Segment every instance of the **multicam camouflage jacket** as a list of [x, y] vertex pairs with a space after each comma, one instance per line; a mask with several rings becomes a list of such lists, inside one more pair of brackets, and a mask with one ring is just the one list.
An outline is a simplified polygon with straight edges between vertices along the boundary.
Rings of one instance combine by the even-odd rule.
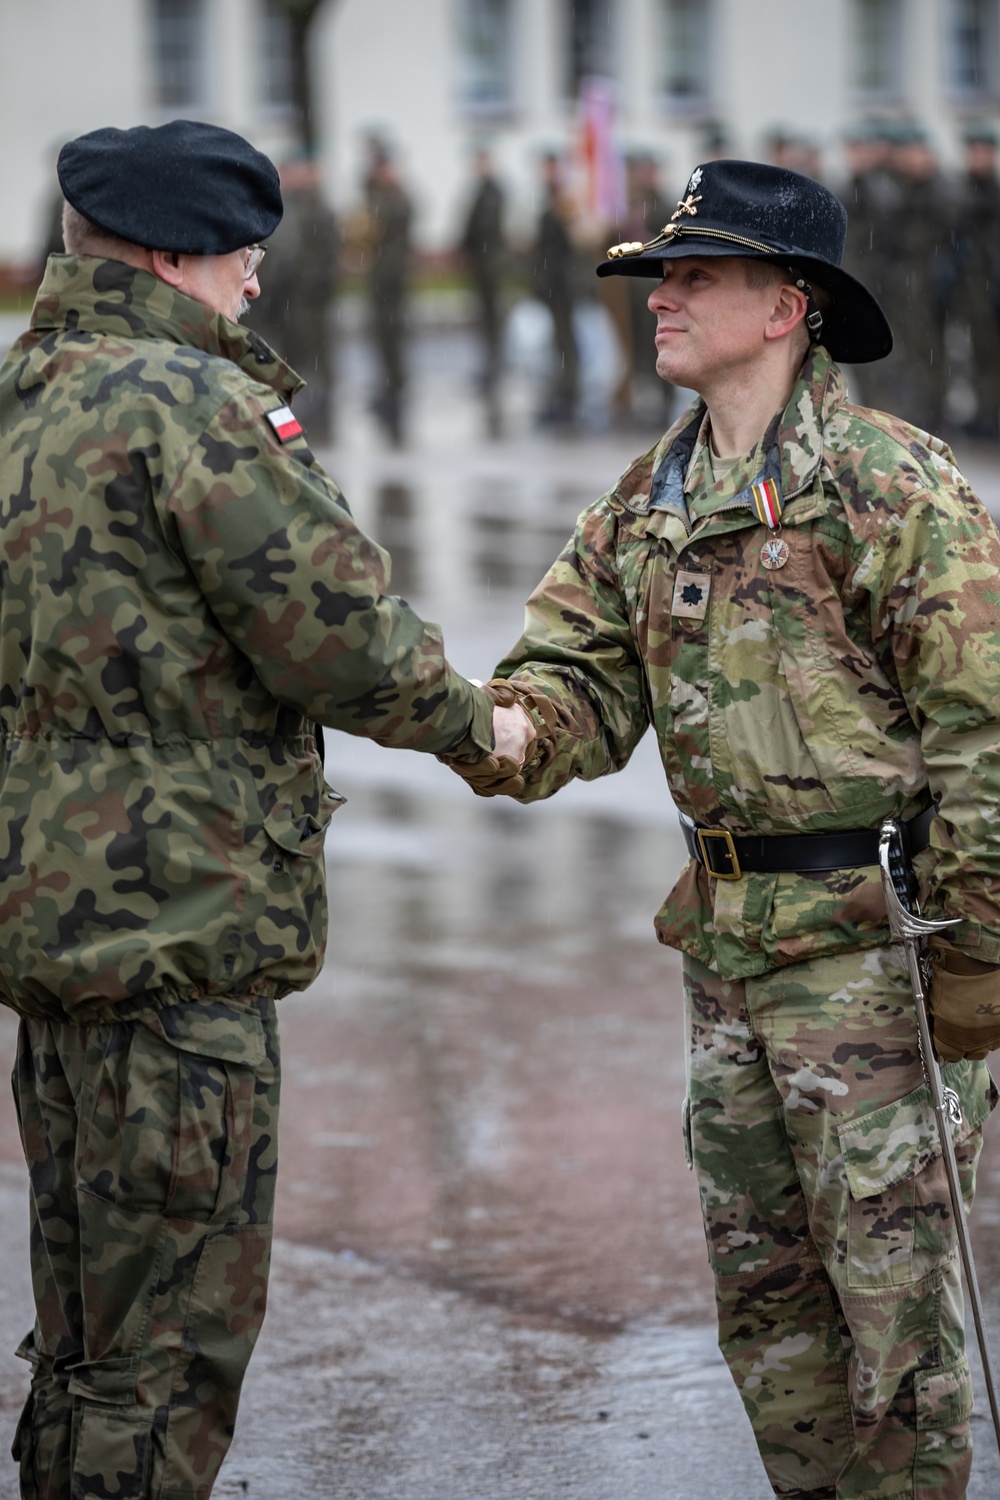
[[208, 995], [280, 995], [310, 983], [321, 962], [327, 927], [322, 838], [340, 797], [325, 785], [314, 730], [315, 721], [392, 746], [478, 754], [491, 748], [491, 703], [446, 664], [439, 633], [386, 591], [389, 560], [355, 525], [345, 501], [315, 461], [301, 432], [278, 416], [301, 381], [256, 337], [147, 274], [111, 260], [52, 257], [28, 328], [0, 369], [0, 998], [22, 1012], [56, 1010], [84, 1023]]
[[[778, 482], [784, 506], [777, 533], [759, 520], [748, 491], [691, 527], [683, 490], [684, 469], [705, 409], [699, 403], [580, 518], [575, 535], [527, 604], [525, 634], [497, 670], [543, 692], [557, 705], [555, 740], [519, 800], [547, 797], [573, 777], [595, 778], [623, 767], [649, 723], [655, 731], [670, 790], [679, 810], [700, 825], [768, 835], [876, 828], [886, 816], [909, 818], [936, 800], [930, 847], [915, 860], [928, 912], [963, 918], [954, 940], [981, 958], [1000, 963], [1000, 542], [992, 521], [959, 474], [945, 445], [896, 419], [847, 404], [843, 376], [822, 348], [812, 350], [776, 432], [764, 472]], [[734, 881], [715, 881], [691, 860], [656, 918], [659, 937], [728, 977], [752, 976], [807, 957], [883, 943], [888, 935], [877, 869], [868, 867], [815, 875], [749, 873]]]

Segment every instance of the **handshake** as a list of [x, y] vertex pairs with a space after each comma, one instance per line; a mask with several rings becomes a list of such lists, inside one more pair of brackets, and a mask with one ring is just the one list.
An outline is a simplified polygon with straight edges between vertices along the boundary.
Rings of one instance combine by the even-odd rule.
[[517, 796], [524, 790], [526, 773], [546, 763], [553, 750], [552, 734], [556, 725], [555, 706], [544, 695], [513, 680], [494, 679], [480, 685], [494, 703], [492, 726], [495, 747], [491, 754], [474, 761], [460, 755], [438, 755], [439, 759], [466, 781], [477, 795], [484, 797], [503, 795]]

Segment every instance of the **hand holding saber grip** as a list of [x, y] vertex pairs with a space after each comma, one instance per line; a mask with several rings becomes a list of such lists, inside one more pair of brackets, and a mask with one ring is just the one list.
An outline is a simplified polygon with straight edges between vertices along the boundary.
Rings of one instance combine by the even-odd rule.
[[929, 942], [932, 970], [929, 1000], [935, 1053], [941, 1061], [984, 1060], [989, 1052], [1000, 1046], [1000, 968], [993, 964], [983, 962], [953, 947], [939, 933]]

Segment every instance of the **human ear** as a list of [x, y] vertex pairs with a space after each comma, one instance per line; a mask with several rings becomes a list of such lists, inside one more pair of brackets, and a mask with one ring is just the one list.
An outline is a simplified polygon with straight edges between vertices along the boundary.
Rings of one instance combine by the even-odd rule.
[[184, 280], [184, 274], [181, 262], [181, 257], [178, 253], [155, 250], [151, 252], [153, 272], [157, 277], [173, 287], [180, 287]]
[[808, 300], [806, 294], [790, 283], [784, 283], [775, 289], [775, 295], [764, 333], [765, 339], [772, 340], [782, 338], [790, 333], [804, 320], [808, 307]]

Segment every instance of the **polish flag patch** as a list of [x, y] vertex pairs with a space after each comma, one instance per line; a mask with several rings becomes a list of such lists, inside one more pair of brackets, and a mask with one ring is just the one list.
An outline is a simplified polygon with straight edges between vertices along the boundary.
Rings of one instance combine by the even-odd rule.
[[303, 434], [303, 427], [287, 405], [273, 411], [269, 411], [264, 414], [272, 427], [279, 442], [284, 443]]

